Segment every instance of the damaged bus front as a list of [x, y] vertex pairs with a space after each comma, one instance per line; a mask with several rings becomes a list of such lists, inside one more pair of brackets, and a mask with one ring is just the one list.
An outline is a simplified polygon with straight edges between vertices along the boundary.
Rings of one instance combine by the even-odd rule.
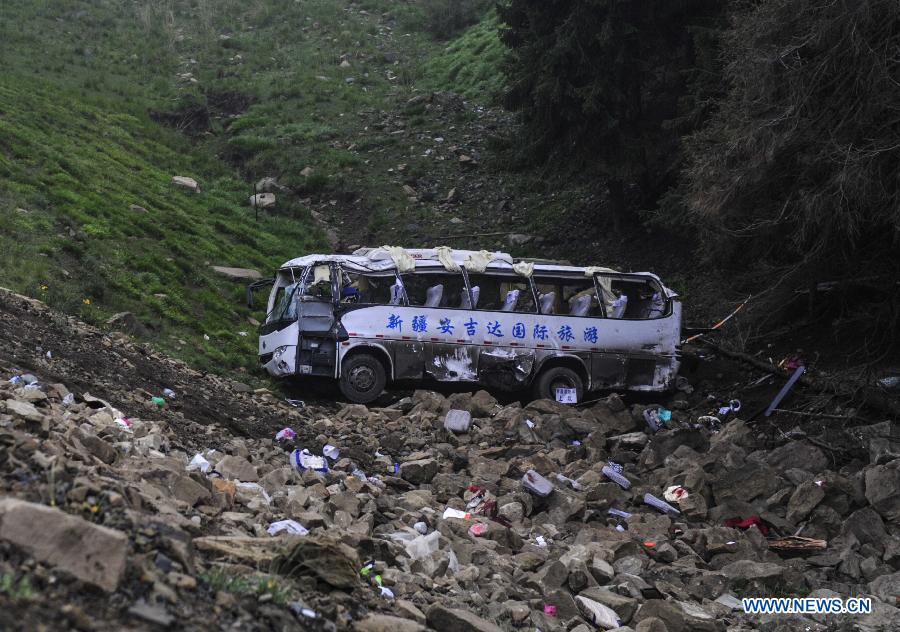
[[680, 300], [651, 273], [621, 273], [606, 268], [568, 266], [513, 260], [508, 254], [438, 249], [363, 248], [352, 255], [311, 255], [289, 261], [278, 270], [269, 298], [266, 322], [260, 327], [259, 355], [262, 366], [273, 376], [320, 376], [338, 380], [343, 394], [352, 401], [366, 404], [377, 398], [389, 382], [427, 379], [475, 383], [497, 390], [532, 388], [534, 396], [579, 401], [586, 392], [603, 389], [661, 391], [673, 384], [679, 365], [681, 309]]

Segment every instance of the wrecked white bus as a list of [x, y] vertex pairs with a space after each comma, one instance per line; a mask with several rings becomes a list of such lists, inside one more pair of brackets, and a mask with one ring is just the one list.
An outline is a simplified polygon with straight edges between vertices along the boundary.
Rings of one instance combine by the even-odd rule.
[[259, 361], [271, 376], [317, 376], [337, 380], [344, 397], [356, 403], [370, 403], [392, 382], [428, 379], [477, 383], [487, 388], [515, 391], [530, 387], [535, 397], [580, 402], [586, 392], [604, 389], [660, 391], [670, 387], [678, 371], [681, 310], [679, 298], [652, 273], [621, 273], [606, 268], [559, 265], [526, 260], [516, 261], [507, 253], [386, 247], [358, 250], [351, 255], [309, 255], [285, 262], [272, 280], [265, 321], [259, 328]]

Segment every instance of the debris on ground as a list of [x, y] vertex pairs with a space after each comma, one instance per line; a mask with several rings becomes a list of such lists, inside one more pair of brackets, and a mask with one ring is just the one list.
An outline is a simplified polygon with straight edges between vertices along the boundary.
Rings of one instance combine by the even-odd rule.
[[[848, 456], [817, 444], [827, 442], [799, 428], [775, 435], [743, 418], [731, 403], [739, 393], [716, 394], [700, 381], [651, 405], [671, 412], [671, 419], [654, 431], [645, 420], [648, 406], [611, 395], [579, 408], [549, 400], [503, 403], [488, 395], [418, 390], [386, 407], [308, 404], [296, 409], [268, 392], [255, 393], [139, 350], [127, 338], [105, 347], [103, 333], [67, 320], [68, 336], [57, 335], [52, 368], [31, 346], [0, 332], [0, 578], [0, 628], [38, 628], [41, 621], [59, 621], [72, 628], [110, 630], [145, 626], [195, 628], [328, 630], [567, 631], [627, 627], [633, 630], [747, 630], [760, 628], [761, 619], [741, 612], [739, 597], [751, 595], [873, 596], [875, 612], [865, 617], [783, 615], [774, 629], [821, 629], [824, 624], [890, 629], [900, 626], [896, 597], [900, 565], [900, 464], [889, 419], [846, 430], [861, 447]], [[6, 297], [0, 322], [37, 335], [59, 325], [50, 313]], [[71, 339], [74, 354], [83, 337], [104, 351], [85, 352], [97, 365], [90, 380], [65, 348]], [[178, 393], [163, 409], [150, 402], [164, 380]], [[732, 410], [715, 425], [698, 421], [728, 404]], [[447, 428], [449, 411], [466, 411], [467, 423]], [[276, 433], [288, 426], [296, 431], [293, 440], [275, 441]]]

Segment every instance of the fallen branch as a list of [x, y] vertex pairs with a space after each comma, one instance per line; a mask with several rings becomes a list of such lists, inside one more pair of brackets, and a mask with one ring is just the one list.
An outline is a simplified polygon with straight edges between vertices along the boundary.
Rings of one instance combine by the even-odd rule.
[[858, 419], [867, 423], [875, 423], [873, 421], [863, 418], [858, 415], [841, 415], [827, 414], [815, 412], [798, 411], [785, 409], [775, 408], [772, 412], [777, 412], [802, 416], [811, 417], [816, 417], [828, 419], [845, 420]]

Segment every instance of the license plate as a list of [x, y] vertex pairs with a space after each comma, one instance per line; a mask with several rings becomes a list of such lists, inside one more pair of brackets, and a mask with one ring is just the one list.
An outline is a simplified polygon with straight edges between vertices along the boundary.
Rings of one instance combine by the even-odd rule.
[[312, 372], [312, 366], [310, 365], [299, 365], [299, 373], [302, 374], [311, 374]]
[[565, 404], [573, 404], [577, 403], [577, 390], [573, 388], [556, 388], [556, 401]]

